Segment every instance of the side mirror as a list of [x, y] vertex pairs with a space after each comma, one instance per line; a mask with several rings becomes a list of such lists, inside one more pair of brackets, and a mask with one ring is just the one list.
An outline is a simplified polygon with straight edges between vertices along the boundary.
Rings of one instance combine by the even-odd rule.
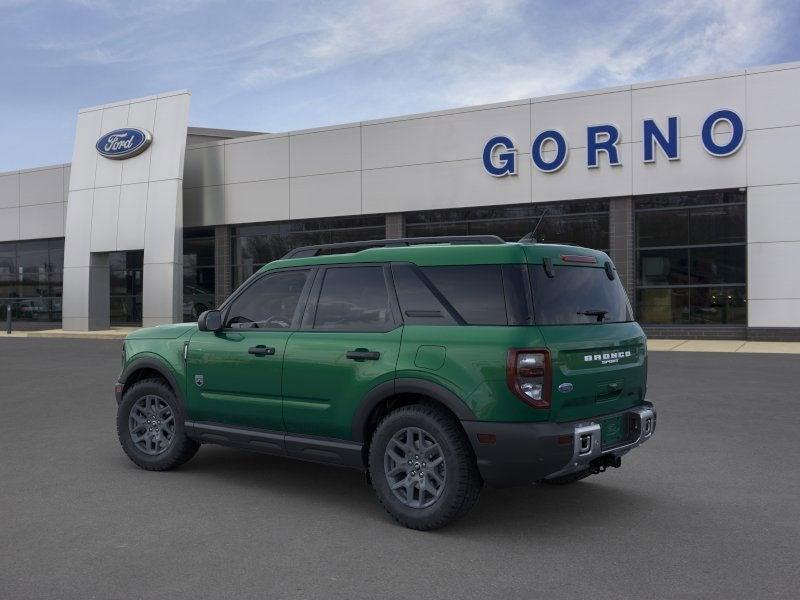
[[215, 309], [202, 312], [198, 319], [198, 329], [201, 331], [207, 331], [216, 332], [223, 329], [222, 316], [220, 311]]

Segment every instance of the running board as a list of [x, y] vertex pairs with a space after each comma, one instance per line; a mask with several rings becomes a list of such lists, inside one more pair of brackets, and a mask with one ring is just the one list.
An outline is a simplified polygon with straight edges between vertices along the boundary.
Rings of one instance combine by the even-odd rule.
[[257, 452], [294, 458], [313, 462], [337, 465], [361, 470], [365, 468], [362, 452], [363, 445], [357, 442], [313, 436], [296, 435], [270, 430], [246, 427], [237, 427], [219, 423], [186, 421], [185, 426], [187, 435], [199, 442], [217, 444]]

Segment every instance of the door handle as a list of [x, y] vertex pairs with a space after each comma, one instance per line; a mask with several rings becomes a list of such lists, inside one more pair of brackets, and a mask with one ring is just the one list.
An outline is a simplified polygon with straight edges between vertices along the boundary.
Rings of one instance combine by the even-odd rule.
[[257, 345], [248, 349], [248, 353], [257, 356], [266, 356], [275, 354], [275, 347], [268, 347], [264, 345]]
[[375, 351], [371, 351], [360, 349], [352, 351], [348, 351], [346, 354], [346, 358], [354, 360], [378, 360], [380, 357], [380, 352]]

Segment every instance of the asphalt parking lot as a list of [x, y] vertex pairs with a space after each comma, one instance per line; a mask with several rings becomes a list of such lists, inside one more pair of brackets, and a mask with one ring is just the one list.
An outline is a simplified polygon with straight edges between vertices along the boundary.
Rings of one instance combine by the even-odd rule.
[[373, 598], [588, 598], [796, 598], [800, 596], [800, 468], [797, 463], [800, 425], [799, 356], [652, 352], [650, 359], [650, 395], [659, 409], [658, 432], [652, 441], [623, 460], [623, 467], [561, 489], [547, 486], [485, 491], [475, 509], [464, 519], [441, 531], [423, 534], [395, 526], [358, 473], [206, 445], [186, 467], [170, 473], [144, 473], [127, 460], [116, 441], [112, 387], [120, 360], [120, 342], [33, 339], [0, 339], [0, 598]]

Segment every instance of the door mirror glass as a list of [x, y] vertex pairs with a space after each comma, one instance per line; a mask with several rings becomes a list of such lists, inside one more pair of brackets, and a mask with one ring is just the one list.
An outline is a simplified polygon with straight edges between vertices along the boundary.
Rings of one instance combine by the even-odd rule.
[[223, 328], [222, 323], [222, 316], [220, 311], [215, 309], [209, 310], [202, 313], [198, 319], [198, 327], [200, 331], [208, 331], [215, 332], [219, 331]]

